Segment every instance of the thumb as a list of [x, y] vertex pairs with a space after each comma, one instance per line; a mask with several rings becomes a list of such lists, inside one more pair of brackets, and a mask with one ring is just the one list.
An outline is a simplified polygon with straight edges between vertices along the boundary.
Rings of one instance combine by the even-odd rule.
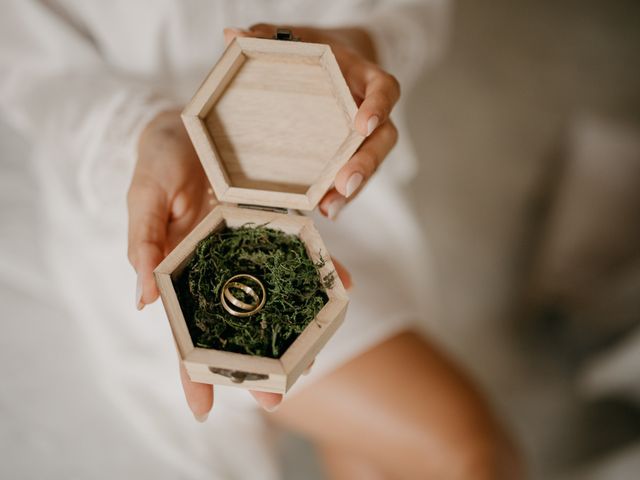
[[145, 184], [134, 179], [127, 198], [129, 215], [128, 250], [129, 260], [137, 274], [136, 296], [135, 300], [136, 306], [139, 310], [156, 300], [159, 294], [153, 274], [155, 267], [163, 260], [166, 240], [166, 232], [169, 215], [166, 197], [163, 190], [156, 186]]
[[336, 271], [342, 282], [345, 289], [350, 290], [353, 284], [351, 276], [349, 272], [339, 261], [332, 257], [332, 261], [334, 265]]
[[284, 395], [275, 393], [265, 392], [250, 390], [251, 394], [260, 406], [265, 410], [269, 412], [272, 412], [276, 410], [282, 401]]
[[201, 422], [205, 422], [213, 405], [213, 386], [208, 384], [197, 383], [190, 380], [187, 372], [181, 361], [180, 364], [180, 377], [187, 403], [194, 416], [197, 421]]

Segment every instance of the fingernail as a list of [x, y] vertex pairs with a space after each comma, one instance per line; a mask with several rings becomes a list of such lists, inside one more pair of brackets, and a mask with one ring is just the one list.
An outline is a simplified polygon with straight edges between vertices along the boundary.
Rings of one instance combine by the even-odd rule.
[[270, 413], [274, 412], [279, 408], [280, 404], [281, 403], [277, 403], [277, 404], [270, 406], [263, 406], [263, 409], [268, 412]]
[[239, 35], [251, 33], [250, 31], [245, 29], [233, 27], [227, 27], [226, 30]]
[[142, 299], [143, 290], [142, 285], [142, 276], [139, 274], [137, 274], [136, 291], [136, 308], [141, 311], [144, 306]]
[[210, 412], [205, 412], [207, 413], [199, 414], [195, 414], [194, 412], [194, 416], [195, 420], [199, 422], [199, 423], [203, 423], [208, 419], [209, 413]]
[[371, 135], [371, 134], [379, 124], [379, 120], [378, 116], [374, 115], [374, 116], [370, 117], [367, 123], [367, 136]]
[[304, 370], [303, 369], [302, 375], [308, 375], [310, 373], [313, 366], [315, 362], [315, 361], [316, 360], [312, 361], [310, 365]]
[[345, 290], [348, 292], [352, 292], [354, 288], [354, 283], [351, 279], [349, 287], [345, 287]]
[[328, 219], [335, 220], [342, 209], [346, 203], [346, 199], [343, 197], [339, 197], [332, 201], [329, 205], [327, 211]]
[[348, 180], [346, 186], [346, 198], [350, 197], [361, 185], [364, 178], [362, 174], [358, 172], [351, 174]]

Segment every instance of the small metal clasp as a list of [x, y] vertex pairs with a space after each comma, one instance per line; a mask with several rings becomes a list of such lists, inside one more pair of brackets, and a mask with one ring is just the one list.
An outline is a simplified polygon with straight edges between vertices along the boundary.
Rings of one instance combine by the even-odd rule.
[[238, 384], [242, 383], [246, 380], [250, 381], [263, 380], [267, 380], [270, 376], [267, 374], [260, 374], [241, 371], [220, 368], [214, 367], [209, 367], [209, 369], [212, 373], [224, 376], [230, 379], [234, 383]]
[[277, 40], [290, 41], [300, 41], [300, 38], [294, 36], [291, 29], [281, 28], [277, 28], [276, 33], [273, 38], [273, 39]]

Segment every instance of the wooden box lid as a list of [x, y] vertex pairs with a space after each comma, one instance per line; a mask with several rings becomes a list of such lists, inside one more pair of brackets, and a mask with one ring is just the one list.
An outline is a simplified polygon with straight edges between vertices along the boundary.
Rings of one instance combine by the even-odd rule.
[[364, 137], [353, 128], [357, 108], [331, 49], [327, 45], [288, 41], [248, 38], [236, 38], [227, 48], [183, 112], [183, 121], [218, 199], [223, 202], [312, 210], [331, 186], [338, 171], [358, 148]]

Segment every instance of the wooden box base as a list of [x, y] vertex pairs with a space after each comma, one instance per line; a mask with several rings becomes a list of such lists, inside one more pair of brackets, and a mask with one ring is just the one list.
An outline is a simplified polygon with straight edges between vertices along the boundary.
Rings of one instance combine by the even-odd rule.
[[328, 252], [312, 221], [307, 216], [249, 209], [222, 204], [216, 207], [165, 259], [155, 270], [155, 277], [171, 327], [180, 357], [191, 379], [200, 383], [227, 385], [268, 392], [285, 393], [315, 357], [343, 321], [347, 309], [348, 299], [343, 286], [337, 275], [333, 287], [327, 290], [328, 302], [280, 358], [276, 359], [195, 347], [192, 340], [174, 288], [174, 280], [183, 270], [193, 255], [198, 242], [213, 232], [225, 227], [236, 228], [251, 223], [268, 227], [298, 236], [305, 245], [309, 256], [315, 263], [324, 258], [326, 264], [318, 270], [321, 277], [335, 270]]

